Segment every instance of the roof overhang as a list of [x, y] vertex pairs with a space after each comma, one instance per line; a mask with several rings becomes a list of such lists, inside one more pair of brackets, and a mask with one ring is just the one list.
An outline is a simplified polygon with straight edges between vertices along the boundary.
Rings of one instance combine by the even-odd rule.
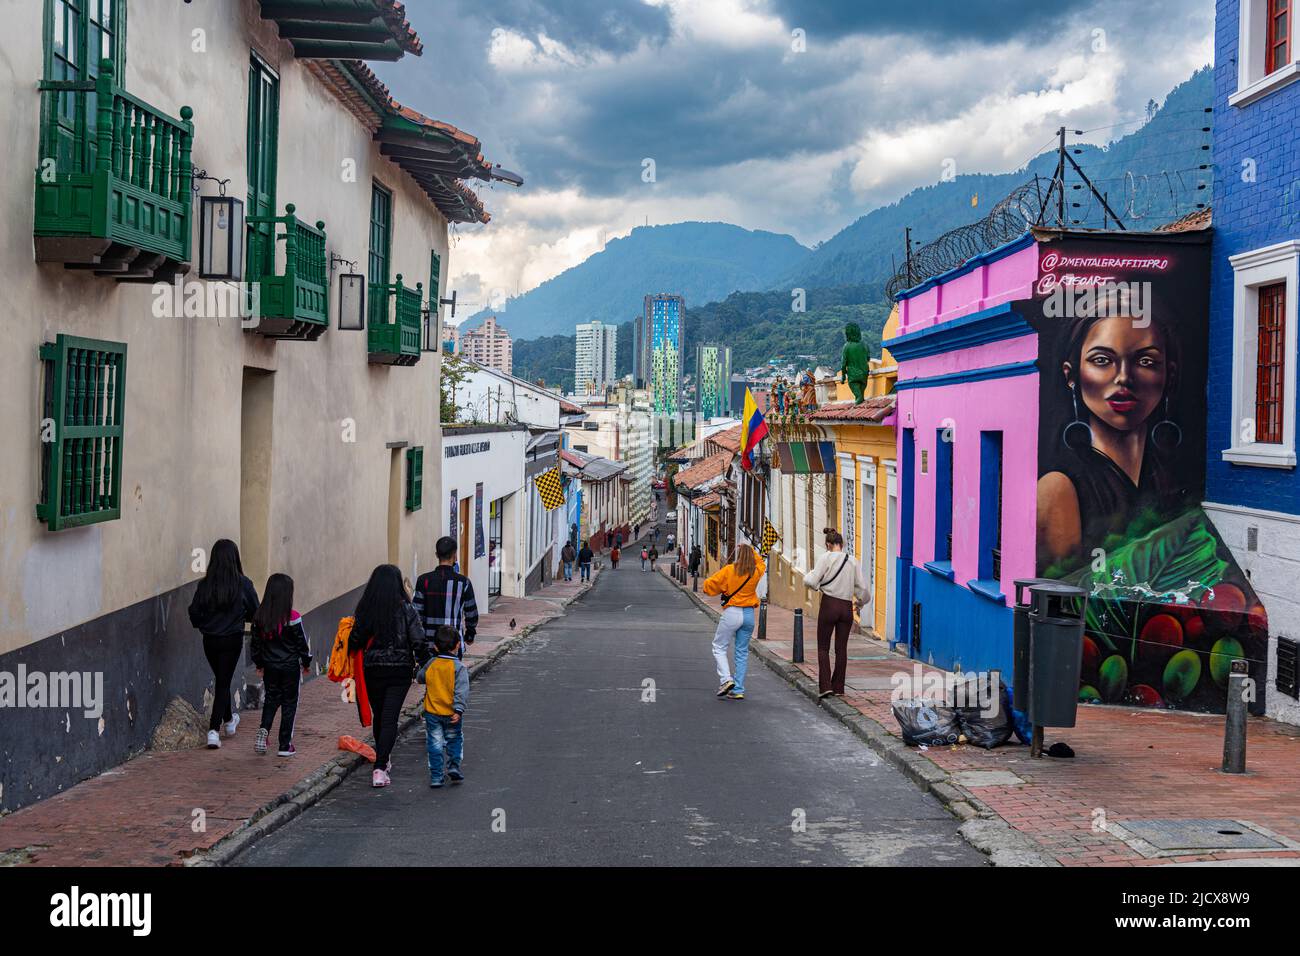
[[291, 43], [296, 57], [308, 59], [346, 59], [396, 61], [408, 53], [418, 56], [422, 54], [422, 42], [407, 21], [403, 5], [395, 0], [261, 0], [261, 19], [275, 21], [281, 38]]

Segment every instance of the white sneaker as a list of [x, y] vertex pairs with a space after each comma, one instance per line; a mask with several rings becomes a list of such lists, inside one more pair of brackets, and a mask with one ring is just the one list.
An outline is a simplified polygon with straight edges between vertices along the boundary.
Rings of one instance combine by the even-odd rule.
[[225, 732], [228, 737], [234, 736], [240, 721], [240, 716], [238, 712], [234, 712], [231, 720], [224, 725]]
[[221, 745], [220, 737], [217, 730], [209, 730], [207, 737], [207, 749], [219, 749]]

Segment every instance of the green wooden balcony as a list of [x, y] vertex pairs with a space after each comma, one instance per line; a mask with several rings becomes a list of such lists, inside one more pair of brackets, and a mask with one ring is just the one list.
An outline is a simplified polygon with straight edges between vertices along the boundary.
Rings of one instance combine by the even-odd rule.
[[94, 81], [41, 81], [40, 161], [35, 176], [35, 249], [38, 262], [61, 262], [69, 269], [87, 269], [125, 281], [165, 281], [190, 270], [193, 110], [184, 105], [179, 121], [126, 92], [114, 82], [112, 60], [104, 59]]
[[[328, 328], [329, 283], [324, 223], [318, 220], [314, 227], [296, 218], [294, 204], [286, 204], [286, 215], [277, 217], [248, 217], [248, 283], [257, 283], [258, 297], [257, 304], [258, 322], [251, 329], [265, 337], [314, 341]], [[284, 268], [277, 274], [275, 245], [284, 242]]]
[[403, 285], [403, 277], [399, 273], [396, 283], [390, 285], [370, 284], [368, 290], [368, 359], [369, 363], [407, 366], [416, 364], [420, 359], [422, 330], [421, 311], [423, 297], [421, 283], [412, 289]]

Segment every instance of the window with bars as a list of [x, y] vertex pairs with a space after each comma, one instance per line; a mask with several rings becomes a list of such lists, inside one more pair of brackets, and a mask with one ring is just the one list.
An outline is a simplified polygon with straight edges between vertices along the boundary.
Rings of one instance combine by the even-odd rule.
[[1266, 73], [1271, 73], [1291, 63], [1290, 48], [1291, 27], [1290, 14], [1290, 0], [1269, 0], [1266, 27]]
[[120, 518], [121, 477], [127, 344], [59, 335], [54, 343], [43, 344], [39, 352], [44, 368], [40, 498], [35, 514], [52, 531]]
[[856, 516], [855, 511], [855, 483], [852, 477], [844, 477], [843, 482], [843, 505], [842, 532], [846, 550], [852, 554], [855, 547]]
[[1259, 287], [1258, 295], [1255, 419], [1255, 436], [1257, 443], [1278, 444], [1283, 441], [1283, 403], [1286, 357], [1285, 348], [1286, 282]]
[[423, 446], [406, 449], [406, 495], [405, 506], [407, 511], [418, 511], [422, 505], [423, 473]]
[[719, 536], [718, 531], [718, 522], [714, 517], [708, 517], [706, 525], [706, 545], [709, 555], [716, 559], [718, 555]]

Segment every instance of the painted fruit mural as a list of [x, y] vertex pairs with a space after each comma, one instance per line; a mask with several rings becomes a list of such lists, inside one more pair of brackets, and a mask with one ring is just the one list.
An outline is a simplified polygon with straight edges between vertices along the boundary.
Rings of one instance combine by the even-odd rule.
[[1079, 701], [1221, 713], [1224, 709], [1227, 680], [1233, 658], [1248, 659], [1259, 698], [1249, 706], [1253, 713], [1263, 713], [1266, 688], [1263, 671], [1267, 644], [1267, 618], [1261, 603], [1207, 517], [1197, 507], [1106, 554], [1105, 569], [1089, 568], [1066, 579], [1089, 592]]

